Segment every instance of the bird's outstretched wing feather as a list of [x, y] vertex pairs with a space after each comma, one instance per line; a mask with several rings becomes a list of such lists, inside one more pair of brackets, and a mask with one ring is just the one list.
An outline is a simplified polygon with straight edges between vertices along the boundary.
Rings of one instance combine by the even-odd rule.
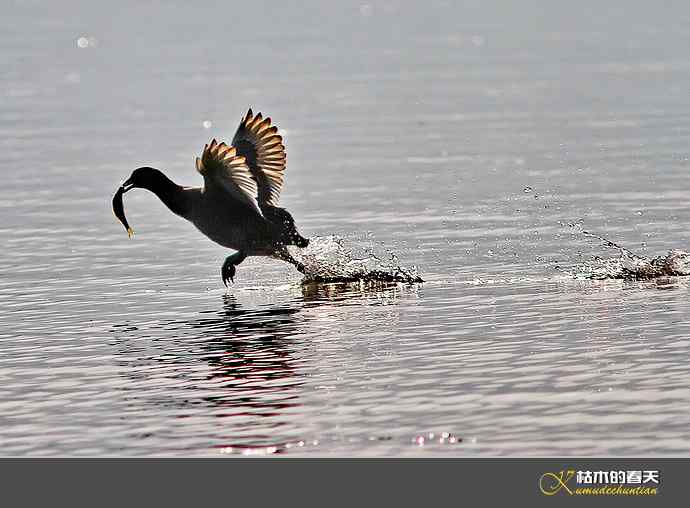
[[196, 159], [196, 168], [204, 177], [206, 186], [220, 186], [236, 199], [250, 206], [258, 215], [263, 216], [258, 203], [258, 185], [252, 174], [244, 156], [238, 154], [237, 149], [222, 142], [219, 144], [214, 138], [211, 143], [205, 146], [202, 157]]
[[237, 153], [245, 158], [248, 166], [258, 185], [258, 203], [277, 206], [283, 185], [284, 178], [283, 174], [286, 166], [286, 153], [282, 138], [276, 126], [272, 126], [270, 117], [263, 118], [261, 112], [254, 116], [250, 108], [243, 118], [233, 138], [232, 145], [237, 149]]

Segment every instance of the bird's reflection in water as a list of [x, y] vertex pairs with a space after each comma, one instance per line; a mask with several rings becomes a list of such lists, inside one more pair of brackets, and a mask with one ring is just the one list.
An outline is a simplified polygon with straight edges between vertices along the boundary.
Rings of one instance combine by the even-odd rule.
[[202, 398], [213, 405], [229, 410], [217, 416], [247, 416], [266, 417], [275, 416], [283, 410], [297, 405], [297, 395], [294, 389], [303, 383], [296, 374], [297, 366], [291, 339], [295, 332], [295, 314], [299, 312], [299, 307], [274, 307], [263, 310], [243, 310], [234, 297], [225, 295], [223, 311], [214, 317], [204, 318], [187, 323], [189, 328], [200, 331], [204, 338], [200, 346], [201, 351], [197, 358], [205, 360], [212, 369], [206, 379], [218, 382], [219, 393]]
[[[136, 372], [129, 371], [128, 377], [136, 378], [150, 392], [151, 385], [142, 376], [158, 382], [163, 378], [176, 380], [175, 387], [162, 386], [153, 397], [145, 396], [146, 400], [164, 408], [179, 407], [177, 418], [212, 417], [216, 419], [209, 446], [234, 453], [276, 453], [311, 442], [299, 434], [299, 428], [290, 425], [291, 416], [300, 412], [300, 388], [306, 380], [305, 352], [310, 346], [308, 334], [310, 320], [319, 318], [321, 306], [330, 307], [330, 313], [345, 300], [359, 301], [364, 305], [375, 305], [383, 299], [396, 303], [398, 294], [416, 289], [393, 284], [372, 287], [355, 284], [311, 284], [302, 287], [301, 294], [279, 305], [268, 305], [245, 309], [233, 295], [224, 295], [222, 310], [201, 311], [201, 317], [190, 320], [168, 320], [149, 327], [144, 341], [147, 345], [144, 350], [127, 345], [127, 336], [120, 343], [130, 359], [137, 352], [136, 360], [123, 362]], [[208, 436], [208, 425], [198, 429]], [[135, 331], [140, 340], [142, 330]]]
[[[224, 295], [222, 310], [202, 312], [203, 317], [193, 320], [168, 322], [163, 327], [182, 333], [187, 349], [179, 352], [186, 362], [204, 374], [192, 379], [189, 387], [195, 394], [196, 405], [217, 420], [213, 427], [210, 448], [219, 449], [225, 452], [256, 453], [262, 450], [273, 450], [271, 454], [284, 449], [289, 444], [279, 438], [286, 434], [282, 430], [289, 422], [289, 412], [299, 412], [299, 389], [305, 378], [299, 373], [300, 361], [296, 355], [298, 327], [297, 315], [302, 308], [299, 301], [290, 301], [285, 304], [245, 310], [234, 296]], [[177, 418], [188, 418], [188, 411], [183, 411]], [[209, 429], [205, 424], [203, 431], [207, 434]]]

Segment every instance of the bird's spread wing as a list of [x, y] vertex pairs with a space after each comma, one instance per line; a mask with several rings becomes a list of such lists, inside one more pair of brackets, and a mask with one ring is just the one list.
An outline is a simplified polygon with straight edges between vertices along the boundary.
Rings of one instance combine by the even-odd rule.
[[271, 120], [268, 116], [265, 120], [259, 112], [255, 117], [250, 109], [242, 119], [239, 127], [232, 140], [232, 145], [237, 149], [237, 153], [245, 158], [248, 166], [258, 185], [258, 203], [277, 206], [283, 184], [283, 176], [286, 165], [286, 153], [282, 138], [278, 133], [277, 127], [271, 125]]
[[205, 146], [202, 157], [196, 159], [196, 168], [204, 177], [207, 186], [219, 186], [229, 193], [236, 199], [247, 204], [261, 216], [263, 215], [258, 204], [258, 186], [248, 166], [244, 156], [238, 154], [235, 147], [229, 146], [222, 142], [218, 144], [214, 138], [210, 144]]

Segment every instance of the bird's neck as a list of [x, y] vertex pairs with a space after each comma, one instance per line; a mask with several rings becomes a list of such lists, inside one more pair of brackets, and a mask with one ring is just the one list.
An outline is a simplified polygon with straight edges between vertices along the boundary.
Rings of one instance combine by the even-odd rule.
[[189, 201], [186, 195], [185, 189], [174, 182], [162, 174], [161, 174], [148, 189], [152, 192], [174, 213], [185, 218], [189, 212]]

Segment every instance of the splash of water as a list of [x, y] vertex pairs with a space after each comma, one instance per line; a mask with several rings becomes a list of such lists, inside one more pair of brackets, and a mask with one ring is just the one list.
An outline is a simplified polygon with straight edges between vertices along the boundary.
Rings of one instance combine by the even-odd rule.
[[569, 224], [570, 227], [578, 227], [580, 233], [588, 237], [594, 238], [602, 242], [606, 246], [619, 250], [619, 256], [615, 258], [602, 258], [597, 256], [591, 261], [578, 266], [572, 274], [574, 278], [581, 278], [601, 280], [606, 279], [646, 279], [671, 276], [685, 276], [690, 275], [690, 253], [679, 249], [672, 249], [666, 255], [653, 258], [642, 256], [603, 237], [585, 230], [578, 225]]
[[416, 283], [423, 282], [417, 271], [416, 267], [407, 267], [401, 266], [395, 254], [388, 250], [385, 254], [376, 253], [374, 247], [350, 246], [346, 245], [345, 239], [336, 235], [318, 236], [310, 238], [309, 246], [303, 249], [291, 248], [289, 253], [304, 266], [304, 278], [303, 283], [344, 283], [353, 282], [376, 283]]

